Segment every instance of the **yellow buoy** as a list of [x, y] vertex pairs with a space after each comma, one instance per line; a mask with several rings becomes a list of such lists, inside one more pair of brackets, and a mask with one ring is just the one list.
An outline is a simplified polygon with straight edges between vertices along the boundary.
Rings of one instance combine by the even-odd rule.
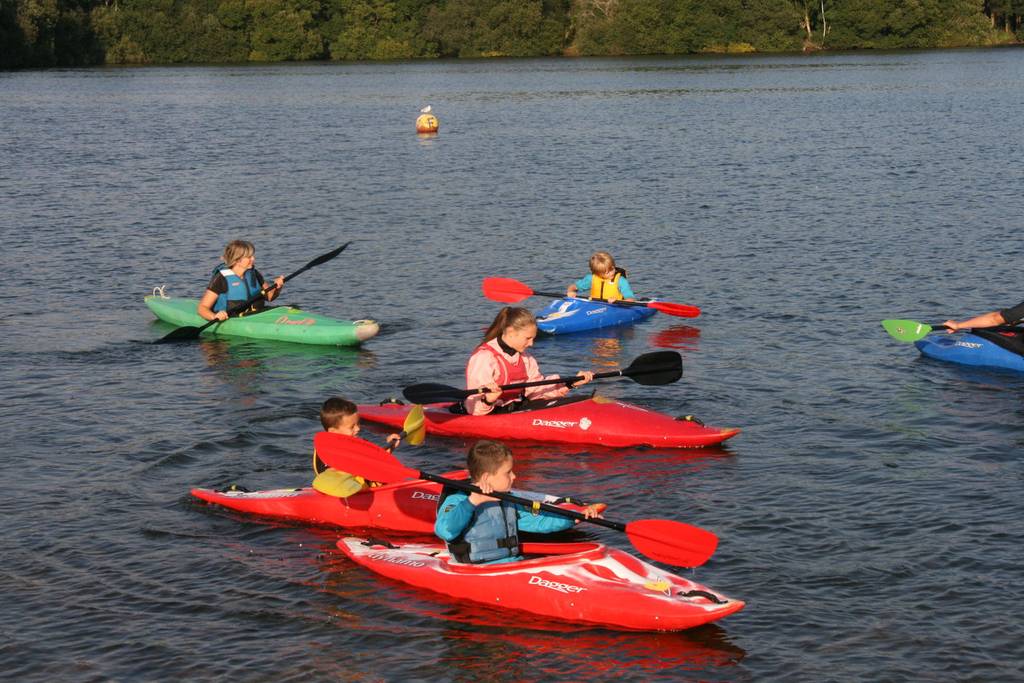
[[437, 133], [439, 126], [438, 120], [433, 114], [421, 114], [416, 121], [416, 129], [417, 133]]
[[422, 113], [416, 120], [416, 129], [417, 133], [437, 133], [439, 126], [439, 121], [432, 113]]

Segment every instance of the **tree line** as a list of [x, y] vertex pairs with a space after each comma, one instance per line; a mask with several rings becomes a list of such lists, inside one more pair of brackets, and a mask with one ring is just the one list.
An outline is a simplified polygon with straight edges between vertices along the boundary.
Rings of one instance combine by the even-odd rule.
[[693, 53], [922, 48], [978, 46], [1017, 42], [1024, 13], [1024, 0], [0, 0], [0, 69], [105, 64], [215, 63], [320, 60], [385, 60], [447, 57], [664, 55]]

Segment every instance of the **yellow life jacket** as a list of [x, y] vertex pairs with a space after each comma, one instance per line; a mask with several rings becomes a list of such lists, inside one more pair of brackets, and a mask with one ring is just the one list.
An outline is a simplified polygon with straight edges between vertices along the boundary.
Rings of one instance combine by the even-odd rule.
[[605, 279], [596, 275], [592, 275], [592, 281], [590, 294], [590, 298], [595, 299], [604, 299], [612, 301], [624, 299], [618, 287], [618, 283], [623, 274], [622, 269], [617, 269], [617, 271], [611, 280]]

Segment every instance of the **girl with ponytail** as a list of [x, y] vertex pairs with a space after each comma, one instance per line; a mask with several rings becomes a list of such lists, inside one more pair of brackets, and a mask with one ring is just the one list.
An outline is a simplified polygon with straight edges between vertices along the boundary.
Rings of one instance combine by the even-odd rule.
[[[553, 385], [506, 391], [499, 389], [500, 385], [556, 378], [556, 375], [546, 376], [541, 374], [536, 359], [526, 351], [532, 346], [537, 333], [536, 319], [530, 311], [516, 307], [505, 307], [498, 314], [486, 332], [481, 343], [472, 354], [467, 365], [466, 374], [467, 389], [488, 388], [488, 392], [468, 397], [465, 402], [466, 413], [473, 415], [481, 415], [496, 411], [509, 412], [522, 406], [526, 401], [552, 399], [563, 396], [570, 391], [570, 387], [563, 385]], [[576, 374], [580, 378], [572, 386], [580, 386], [593, 380], [593, 371], [581, 371]]]

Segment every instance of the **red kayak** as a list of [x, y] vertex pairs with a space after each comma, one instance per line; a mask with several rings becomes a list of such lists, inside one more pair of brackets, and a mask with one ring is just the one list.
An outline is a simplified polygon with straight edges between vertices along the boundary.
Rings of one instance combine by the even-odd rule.
[[[191, 489], [191, 494], [199, 499], [241, 512], [302, 523], [346, 527], [373, 528], [398, 532], [433, 534], [441, 485], [423, 480], [412, 480], [365, 490], [345, 498], [330, 496], [311, 488], [284, 489], [257, 491], [228, 490], [222, 491], [200, 488]], [[518, 491], [521, 496], [555, 504], [570, 510], [581, 512], [584, 506], [575, 502], [566, 502], [564, 498]], [[464, 470], [444, 474], [446, 478], [465, 479], [468, 473]]]
[[[452, 413], [449, 409], [452, 404], [435, 404], [424, 407], [426, 433], [442, 436], [516, 440], [556, 443], [590, 444], [614, 447], [647, 446], [674, 448], [704, 447], [718, 444], [738, 434], [741, 429], [704, 426], [699, 421], [677, 418], [619, 401], [598, 396], [554, 400], [542, 407], [506, 413], [473, 416]], [[364, 420], [401, 428], [412, 406], [402, 404], [359, 405], [359, 416]]]
[[405, 544], [397, 546], [384, 542], [348, 537], [338, 541], [338, 548], [355, 562], [386, 577], [457, 598], [485, 604], [488, 609], [516, 609], [549, 618], [589, 625], [624, 629], [673, 631], [691, 628], [717, 620], [742, 609], [746, 603], [725, 597], [706, 587], [660, 569], [625, 552], [596, 543], [524, 543], [521, 547], [527, 559], [516, 562], [484, 564], [463, 564], [451, 562], [444, 544]]

